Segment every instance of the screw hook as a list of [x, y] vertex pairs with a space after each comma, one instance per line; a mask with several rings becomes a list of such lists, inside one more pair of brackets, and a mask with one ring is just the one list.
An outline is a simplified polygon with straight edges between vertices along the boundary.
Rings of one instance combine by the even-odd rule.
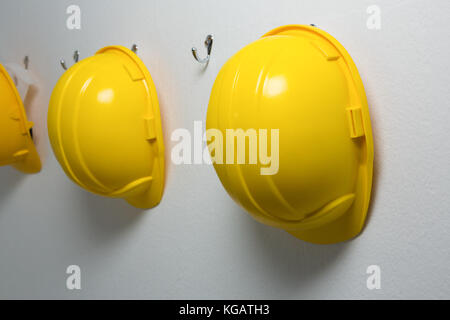
[[27, 56], [25, 56], [23, 60], [23, 63], [26, 70], [28, 70], [29, 62], [29, 57]]
[[213, 40], [213, 35], [209, 34], [206, 38], [204, 42], [204, 44], [207, 50], [207, 55], [206, 57], [202, 59], [198, 57], [197, 50], [194, 46], [192, 49], [192, 53], [194, 57], [198, 62], [202, 64], [206, 64], [208, 63], [210, 59], [210, 55], [212, 50]]
[[76, 50], [73, 55], [73, 59], [76, 64], [79, 60], [79, 52], [80, 51]]
[[[79, 60], [79, 58], [80, 52], [78, 50], [75, 50], [73, 55], [73, 59], [76, 64]], [[60, 62], [61, 65], [64, 70], [67, 70], [67, 67], [64, 59], [61, 59]]]

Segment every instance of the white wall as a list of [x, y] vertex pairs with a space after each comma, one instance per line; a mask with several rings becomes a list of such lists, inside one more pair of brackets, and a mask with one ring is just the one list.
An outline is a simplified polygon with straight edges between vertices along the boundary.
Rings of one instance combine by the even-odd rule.
[[[30, 55], [30, 68], [39, 80], [39, 93], [30, 114], [39, 151], [43, 160], [43, 171], [37, 175], [25, 176], [8, 167], [0, 167], [0, 298], [370, 298], [450, 298], [450, 186], [449, 27], [450, 5], [449, 1], [302, 1], [234, 0], [220, 1], [98, 1], [35, 1], [1, 0], [0, 5], [0, 62], [20, 62], [25, 54]], [[141, 212], [122, 201], [94, 196], [69, 181], [55, 159], [49, 145], [46, 128], [46, 110], [51, 91], [62, 72], [58, 62], [62, 57], [69, 61], [74, 50], [79, 49], [82, 57], [90, 56], [101, 47], [112, 44], [139, 45], [139, 54], [151, 72], [159, 95], [167, 148], [171, 149], [170, 134], [177, 127], [193, 128], [193, 120], [205, 120], [210, 90], [220, 68], [231, 55], [272, 28], [291, 23], [305, 24], [314, 23], [334, 36], [345, 46], [355, 60], [366, 88], [373, 125], [376, 150], [374, 191], [368, 224], [361, 236], [348, 243], [324, 246], [312, 245], [296, 239], [284, 232], [255, 222], [227, 196], [212, 167], [205, 165], [175, 166], [168, 161], [166, 188], [162, 203], [151, 211]], [[215, 34], [212, 61], [204, 73], [191, 56], [190, 47], [197, 46], [204, 55], [203, 40], [207, 33]], [[82, 291], [70, 291], [65, 288], [66, 266], [78, 264], [82, 271]], [[66, 30], [66, 6], [77, 3], [82, 9], [82, 30]], [[366, 267], [373, 264], [380, 265], [382, 272], [381, 290], [367, 290], [366, 285]], [[366, 7], [375, 3], [381, 7], [381, 30], [368, 30]]]

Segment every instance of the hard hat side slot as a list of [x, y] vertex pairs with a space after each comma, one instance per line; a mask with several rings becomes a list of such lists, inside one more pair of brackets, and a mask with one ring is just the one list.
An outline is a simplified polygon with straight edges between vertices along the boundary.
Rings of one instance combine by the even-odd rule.
[[351, 137], [354, 138], [360, 137], [365, 135], [362, 116], [362, 111], [360, 107], [351, 107], [346, 109], [347, 118], [349, 126], [350, 134]]

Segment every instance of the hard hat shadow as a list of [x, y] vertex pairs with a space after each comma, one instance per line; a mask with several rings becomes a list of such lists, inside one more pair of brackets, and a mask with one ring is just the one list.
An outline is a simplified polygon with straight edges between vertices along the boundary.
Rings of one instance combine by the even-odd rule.
[[[167, 106], [165, 102], [164, 97], [158, 96], [159, 104], [161, 112], [161, 123], [163, 130], [163, 139], [164, 143], [166, 143], [171, 140], [170, 139], [170, 132], [166, 129], [170, 127], [169, 126], [168, 119], [164, 115], [168, 112], [164, 110], [166, 110], [166, 106]], [[164, 166], [165, 171], [163, 183], [164, 185], [164, 190], [166, 187], [168, 179], [171, 175], [171, 168], [172, 170], [171, 164], [173, 164], [169, 161], [165, 161], [165, 168]], [[166, 147], [165, 146], [164, 153], [164, 159], [170, 159], [170, 148]]]
[[277, 276], [272, 278], [280, 281], [283, 288], [286, 288], [286, 293], [280, 298], [288, 298], [290, 292], [294, 293], [300, 290], [306, 290], [309, 283], [313, 284], [315, 280], [321, 277], [324, 273], [331, 272], [333, 266], [339, 262], [339, 258], [343, 256], [345, 251], [351, 246], [351, 241], [327, 245], [322, 245], [314, 244], [295, 238], [284, 230], [262, 224], [248, 219], [249, 223], [247, 228], [251, 235], [259, 239], [256, 243], [260, 246], [259, 250], [255, 250], [254, 254], [258, 255], [257, 260], [261, 261], [268, 273]]
[[[28, 115], [32, 114], [34, 109], [39, 109], [34, 112], [37, 114], [46, 114], [46, 104], [39, 105], [37, 99], [39, 92], [38, 88], [34, 86], [30, 86], [27, 94], [23, 102], [26, 111]], [[35, 126], [37, 122], [43, 119], [33, 119], [31, 116], [29, 120], [33, 121], [35, 125], [33, 127], [31, 132], [32, 134], [32, 139], [35, 146], [38, 152], [41, 161], [41, 165], [43, 165], [44, 161], [45, 147], [45, 143], [41, 143], [41, 137], [44, 137], [44, 141], [47, 137], [47, 133], [45, 125], [41, 127]]]
[[24, 107], [26, 110], [27, 114], [30, 114], [31, 110], [31, 106], [33, 106], [33, 102], [36, 98], [38, 93], [38, 89], [34, 86], [30, 86], [27, 94], [23, 102]]
[[125, 201], [119, 198], [115, 199], [99, 196], [78, 188], [77, 192], [74, 192], [74, 197], [79, 199], [74, 200], [82, 204], [82, 209], [79, 214], [86, 216], [87, 223], [82, 228], [86, 228], [90, 239], [96, 242], [101, 243], [108, 242], [116, 238], [118, 239], [125, 231], [130, 229], [137, 224], [144, 214], [144, 210], [131, 206]]
[[[371, 200], [367, 212], [366, 220], [361, 233], [365, 231], [364, 230], [369, 224], [372, 217], [372, 210], [374, 207], [376, 201], [378, 181], [380, 173], [381, 165], [381, 160], [379, 156], [378, 147], [377, 141], [374, 141], [373, 146], [374, 150], [373, 173], [372, 179], [371, 196]], [[378, 133], [377, 126], [377, 122], [375, 117], [371, 114], [371, 122], [373, 134], [374, 137], [382, 136]], [[369, 105], [374, 105], [375, 103], [371, 101], [370, 96], [367, 97]]]
[[27, 175], [24, 174], [9, 166], [0, 167], [0, 214], [2, 205], [7, 198], [11, 195], [20, 184]]

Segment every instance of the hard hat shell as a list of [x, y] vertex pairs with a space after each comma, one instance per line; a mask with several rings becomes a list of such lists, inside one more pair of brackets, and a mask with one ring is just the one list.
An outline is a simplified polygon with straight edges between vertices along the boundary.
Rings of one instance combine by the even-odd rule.
[[0, 166], [7, 165], [11, 165], [17, 169], [25, 173], [38, 173], [41, 169], [41, 163], [30, 133], [33, 123], [27, 120], [26, 112], [19, 94], [13, 81], [4, 67], [0, 63]]
[[315, 27], [299, 25], [289, 25], [274, 29], [238, 52], [220, 70], [212, 90], [207, 114], [206, 129], [216, 128], [225, 135], [226, 129], [257, 129], [279, 129], [279, 171], [273, 175], [261, 175], [260, 169], [266, 167], [259, 160], [257, 164], [226, 164], [214, 163], [214, 168], [227, 192], [258, 221], [287, 231], [298, 238], [311, 242], [324, 244], [345, 241], [355, 236], [362, 230], [369, 204], [372, 180], [373, 160], [373, 148], [372, 133], [367, 102], [362, 82], [354, 63], [344, 47], [327, 33]]
[[50, 141], [56, 157], [67, 175], [76, 183], [89, 191], [104, 196], [125, 198], [131, 205], [141, 208], [149, 208], [158, 204], [162, 197], [164, 185], [164, 148], [159, 106], [155, 87], [149, 72], [143, 63], [133, 51], [121, 46], [109, 46], [100, 50], [93, 56], [76, 63], [64, 73], [55, 86], [50, 100], [48, 116], [48, 130]]

